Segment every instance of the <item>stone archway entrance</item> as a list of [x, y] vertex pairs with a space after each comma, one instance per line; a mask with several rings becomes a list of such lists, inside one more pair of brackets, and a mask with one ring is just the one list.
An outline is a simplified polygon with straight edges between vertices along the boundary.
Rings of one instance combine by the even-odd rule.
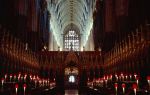
[[69, 52], [67, 56], [65, 61], [64, 72], [64, 83], [65, 89], [77, 89], [79, 84], [79, 68], [78, 59], [75, 53], [73, 52]]

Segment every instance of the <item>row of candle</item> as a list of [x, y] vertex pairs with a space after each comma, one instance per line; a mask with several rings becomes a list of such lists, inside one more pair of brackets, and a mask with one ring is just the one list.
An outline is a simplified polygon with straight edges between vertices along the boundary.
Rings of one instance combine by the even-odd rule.
[[4, 83], [15, 83], [15, 85], [16, 95], [18, 92], [18, 90], [20, 82], [24, 83], [23, 84], [24, 94], [25, 94], [27, 86], [27, 83], [34, 83], [34, 88], [41, 87], [49, 87], [50, 88], [55, 87], [56, 83], [55, 82], [55, 78], [52, 80], [48, 79], [50, 78], [44, 79], [40, 78], [38, 75], [34, 75], [30, 74], [29, 77], [29, 81], [27, 81], [28, 74], [27, 76], [27, 74], [23, 74], [19, 73], [20, 74], [15, 75], [17, 74], [12, 75], [14, 74], [10, 74], [9, 77], [6, 73], [4, 76], [4, 79], [2, 76], [1, 80], [2, 90], [4, 86]]
[[[89, 81], [89, 79], [87, 83], [88, 86], [93, 88], [93, 86], [105, 87], [103, 86], [107, 87], [108, 83], [109, 80], [110, 83], [114, 83], [115, 91], [117, 95], [118, 85], [119, 80], [121, 82], [122, 82], [122, 89], [124, 95], [125, 93], [125, 91], [126, 85], [127, 84], [123, 83], [124, 82], [124, 78], [126, 78], [126, 82], [129, 76], [129, 78], [128, 83], [130, 81], [131, 82], [132, 80], [132, 87], [134, 91], [134, 94], [136, 95], [137, 88], [138, 90], [139, 88], [139, 75], [135, 74], [133, 75], [129, 74], [131, 75], [125, 75], [122, 73], [118, 76], [117, 74], [113, 75], [105, 75], [103, 78], [95, 79], [93, 81]], [[150, 91], [150, 76], [147, 76], [147, 81], [149, 88]], [[115, 80], [116, 81], [113, 81], [113, 77], [114, 75]]]

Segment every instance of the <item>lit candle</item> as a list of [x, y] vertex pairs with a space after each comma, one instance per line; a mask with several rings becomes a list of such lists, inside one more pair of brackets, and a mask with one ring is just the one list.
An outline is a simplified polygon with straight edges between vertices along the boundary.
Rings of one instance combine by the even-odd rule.
[[136, 77], [137, 89], [138, 87], [139, 81], [139, 77]]
[[14, 73], [14, 81], [16, 81], [16, 75]]
[[39, 83], [40, 87], [42, 82], [40, 78]]
[[134, 92], [135, 95], [136, 95], [137, 85], [138, 84], [134, 84], [132, 85]]
[[30, 75], [30, 79], [32, 82], [32, 75]]
[[5, 83], [7, 79], [7, 74], [5, 74]]
[[26, 75], [25, 73], [24, 78], [25, 83], [26, 81], [27, 73]]
[[118, 77], [116, 73], [115, 78], [116, 76], [116, 81], [118, 81]]
[[18, 82], [20, 80], [20, 76], [18, 76]]
[[36, 89], [37, 79], [34, 80], [35, 84], [35, 87]]
[[17, 95], [18, 89], [19, 85], [18, 87], [18, 84], [15, 84], [16, 95]]
[[130, 75], [130, 82], [132, 79], [132, 75], [130, 73], [129, 77]]
[[105, 79], [106, 86], [107, 88], [107, 81], [109, 80]]
[[23, 85], [24, 91], [24, 95], [25, 95], [27, 85], [25, 84]]
[[12, 74], [10, 74], [10, 81], [11, 83], [12, 75]]
[[128, 76], [126, 74], [125, 78], [126, 76], [126, 80], [128, 80]]
[[150, 76], [147, 76], [147, 80], [149, 87], [150, 90]]
[[49, 79], [48, 81], [48, 87], [49, 85]]
[[125, 88], [126, 86], [124, 82], [122, 85], [123, 94], [125, 94]]
[[118, 83], [115, 83], [114, 86], [115, 86], [116, 94], [117, 95], [117, 93]]
[[19, 72], [18, 76], [20, 77], [21, 76], [21, 72]]
[[3, 89], [4, 79], [4, 78], [1, 79], [2, 87]]
[[135, 80], [137, 76], [137, 75], [135, 72], [134, 74]]
[[42, 82], [43, 84], [44, 87], [45, 82], [44, 78]]
[[121, 81], [121, 76], [119, 76], [119, 81]]
[[110, 75], [110, 79], [112, 82], [112, 75]]

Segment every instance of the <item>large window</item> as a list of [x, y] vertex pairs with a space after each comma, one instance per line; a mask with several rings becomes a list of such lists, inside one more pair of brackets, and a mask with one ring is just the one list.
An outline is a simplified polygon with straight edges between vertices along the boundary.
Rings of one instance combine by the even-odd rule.
[[69, 50], [67, 51], [71, 50], [75, 51], [79, 51], [79, 35], [74, 31], [69, 31], [64, 37], [64, 46], [65, 50]]

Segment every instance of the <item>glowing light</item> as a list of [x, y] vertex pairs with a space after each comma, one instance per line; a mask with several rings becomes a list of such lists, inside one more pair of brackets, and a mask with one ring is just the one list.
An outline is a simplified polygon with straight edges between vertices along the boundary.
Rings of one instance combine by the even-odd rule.
[[16, 93], [17, 95], [18, 87], [19, 87], [18, 84], [15, 84], [15, 87]]
[[122, 85], [123, 93], [125, 93], [125, 89], [126, 85], [123, 83]]
[[71, 75], [70, 77], [69, 75], [69, 81], [70, 83], [74, 83], [75, 81], [75, 76]]

